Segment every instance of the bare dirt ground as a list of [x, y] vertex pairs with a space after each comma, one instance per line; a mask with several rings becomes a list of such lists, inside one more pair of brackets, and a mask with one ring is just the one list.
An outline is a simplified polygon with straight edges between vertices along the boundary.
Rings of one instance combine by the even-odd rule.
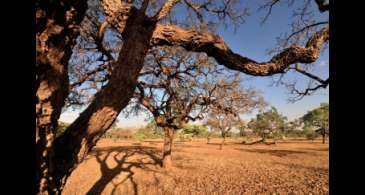
[[115, 141], [104, 139], [99, 141], [97, 145], [83, 163], [71, 174], [62, 195], [101, 194], [135, 194], [146, 195], [167, 194], [192, 195], [197, 194], [216, 195], [227, 194], [231, 195], [240, 194], [328, 194], [328, 144], [323, 144], [319, 141], [301, 141], [295, 140], [279, 142], [275, 145], [243, 145], [234, 140], [229, 140], [222, 150], [219, 150], [219, 139], [212, 139], [211, 144], [207, 144], [205, 139], [188, 142], [175, 142], [172, 155], [174, 167], [167, 171], [159, 167], [162, 147], [162, 140], [154, 140], [141, 142], [133, 141]]

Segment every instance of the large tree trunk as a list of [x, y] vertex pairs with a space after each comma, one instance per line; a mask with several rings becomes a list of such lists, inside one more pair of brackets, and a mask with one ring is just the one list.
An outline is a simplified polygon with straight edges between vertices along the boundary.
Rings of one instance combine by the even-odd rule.
[[66, 67], [61, 63], [55, 63], [39, 65], [40, 66], [46, 66], [47, 70], [37, 75], [37, 85], [38, 85], [36, 93], [36, 140], [36, 171], [37, 193], [42, 194], [47, 194], [47, 191], [52, 191], [53, 182], [50, 176], [52, 172], [52, 152], [53, 141], [55, 138], [58, 118], [59, 118], [64, 101], [67, 96], [68, 80]]
[[[70, 5], [74, 2], [63, 2], [63, 4], [58, 1], [48, 2], [50, 1], [37, 1], [36, 22], [37, 26], [36, 31], [36, 186], [36, 194], [56, 194], [55, 181], [53, 177], [53, 141], [55, 139], [57, 124], [65, 100], [68, 94], [68, 84], [69, 84], [67, 67], [78, 32], [72, 25], [80, 23], [86, 10], [87, 6], [86, 1], [81, 1], [76, 5]], [[72, 7], [78, 9], [78, 12], [68, 12]], [[70, 18], [66, 18], [66, 12]]]
[[138, 75], [143, 66], [144, 59], [149, 48], [149, 43], [155, 24], [148, 21], [143, 14], [137, 13], [128, 18], [124, 33], [125, 40], [117, 61], [113, 66], [113, 70], [108, 84], [99, 91], [92, 102], [69, 127], [64, 134], [59, 137], [55, 140], [55, 158], [57, 161], [55, 168], [55, 172], [53, 176], [57, 183], [57, 187], [61, 191], [68, 177], [73, 170], [86, 156], [99, 139], [105, 132], [111, 126], [122, 109], [127, 105], [133, 94], [136, 86]]
[[172, 150], [173, 142], [174, 129], [167, 127], [168, 128], [164, 128], [165, 134], [163, 150], [163, 154], [162, 165], [164, 168], [168, 168], [172, 167], [172, 161], [171, 154]]

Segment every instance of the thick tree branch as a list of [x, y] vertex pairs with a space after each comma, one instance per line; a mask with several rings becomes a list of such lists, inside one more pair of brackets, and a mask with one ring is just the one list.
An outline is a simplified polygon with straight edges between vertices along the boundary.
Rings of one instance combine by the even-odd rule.
[[235, 53], [230, 49], [221, 37], [210, 33], [202, 33], [192, 30], [188, 30], [172, 25], [157, 25], [152, 38], [151, 43], [152, 46], [165, 45], [172, 45], [184, 47], [187, 50], [199, 52], [204, 52], [208, 55], [215, 58], [218, 63], [223, 65], [230, 69], [239, 71], [250, 75], [259, 76], [266, 76], [281, 73], [292, 64], [297, 63], [313, 63], [318, 59], [321, 47], [329, 38], [329, 27], [324, 27], [313, 35], [308, 41], [305, 47], [294, 44], [273, 57], [272, 59], [267, 62], [260, 63]]
[[64, 183], [55, 179], [53, 165], [57, 162], [53, 157], [54, 150], [53, 147], [53, 142], [56, 136], [57, 126], [57, 122], [60, 116], [62, 108], [68, 95], [68, 87], [69, 83], [68, 72], [68, 63], [72, 54], [72, 49], [76, 42], [76, 39], [79, 35], [79, 26], [85, 14], [87, 7], [87, 1], [83, 0], [77, 1], [55, 1], [45, 0], [41, 1], [37, 0], [36, 5], [36, 86], [35, 90], [36, 94], [36, 138], [36, 184], [35, 189], [37, 194], [59, 194]]
[[167, 16], [172, 9], [180, 0], [167, 0], [163, 6], [161, 8], [152, 18], [152, 20], [157, 21], [161, 20], [162, 19]]
[[102, 0], [102, 3], [101, 3], [106, 15], [106, 19], [107, 23], [114, 27], [118, 32], [123, 33], [127, 22], [128, 18], [138, 10], [133, 6], [133, 3], [128, 3], [118, 0]]
[[[55, 166], [57, 171], [53, 179], [59, 181], [64, 181], [70, 174], [77, 164], [81, 162], [96, 143], [97, 141], [114, 122], [121, 110], [126, 107], [129, 101], [133, 96], [134, 91], [136, 87], [138, 75], [143, 66], [145, 56], [149, 48], [149, 41], [152, 37], [154, 26], [146, 26], [145, 24], [149, 22], [149, 19], [143, 15], [132, 15], [128, 20], [124, 30], [125, 32], [125, 40], [119, 54], [117, 61], [113, 63], [113, 69], [108, 83], [99, 91], [95, 94], [93, 101], [89, 105], [71, 125], [66, 130], [62, 135], [55, 139], [54, 145], [55, 151], [55, 158], [58, 162]], [[133, 14], [137, 14], [135, 11]]]

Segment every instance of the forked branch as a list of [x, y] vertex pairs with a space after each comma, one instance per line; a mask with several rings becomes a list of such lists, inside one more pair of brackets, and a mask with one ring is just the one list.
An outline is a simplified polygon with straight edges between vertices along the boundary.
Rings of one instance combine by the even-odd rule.
[[231, 50], [221, 37], [208, 32], [202, 33], [192, 30], [186, 30], [174, 25], [157, 25], [152, 38], [151, 43], [152, 46], [167, 45], [181, 46], [190, 51], [200, 52], [204, 52], [209, 56], [214, 57], [216, 61], [230, 69], [239, 71], [250, 75], [259, 76], [266, 76], [284, 72], [291, 64], [300, 63], [314, 63], [319, 57], [321, 48], [324, 43], [328, 41], [329, 37], [329, 27], [325, 27], [311, 36], [305, 47], [295, 44], [285, 49], [280, 53], [272, 57], [269, 61], [260, 63], [248, 58], [235, 53]]

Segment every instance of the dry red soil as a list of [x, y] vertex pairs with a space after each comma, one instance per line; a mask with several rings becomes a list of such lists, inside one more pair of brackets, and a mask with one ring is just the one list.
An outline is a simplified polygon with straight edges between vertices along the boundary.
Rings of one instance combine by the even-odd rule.
[[301, 141], [295, 140], [279, 142], [275, 145], [241, 145], [238, 140], [229, 140], [222, 150], [219, 150], [219, 139], [212, 140], [210, 145], [203, 139], [190, 142], [175, 142], [172, 155], [174, 167], [166, 170], [159, 166], [162, 147], [162, 140], [154, 140], [141, 142], [133, 141], [115, 141], [104, 139], [99, 141], [97, 145], [86, 159], [71, 175], [65, 187], [62, 195], [105, 194], [132, 194], [148, 195], [167, 194], [189, 195], [196, 194], [216, 195], [227, 194], [231, 195], [240, 194], [328, 194], [328, 144], [323, 144], [318, 141]]

